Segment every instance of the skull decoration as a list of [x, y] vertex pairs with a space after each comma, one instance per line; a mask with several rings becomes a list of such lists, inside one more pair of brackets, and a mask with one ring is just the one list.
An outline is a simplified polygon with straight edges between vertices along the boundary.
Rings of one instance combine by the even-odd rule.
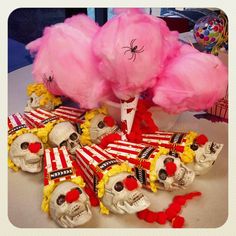
[[[156, 163], [156, 171], [158, 178], [158, 188], [165, 190], [170, 191], [181, 189], [184, 189], [192, 183], [195, 177], [195, 175], [194, 171], [190, 170], [186, 165], [184, 165], [178, 157], [169, 156], [165, 155], [161, 155], [158, 159]], [[168, 170], [168, 166], [174, 166], [174, 171], [170, 171]]]
[[66, 146], [70, 154], [75, 154], [76, 149], [81, 147], [79, 139], [80, 138], [80, 134], [76, 131], [76, 127], [74, 126], [69, 122], [62, 122], [55, 125], [49, 134], [49, 142], [52, 147], [59, 147]]
[[69, 228], [77, 227], [80, 225], [84, 224], [90, 220], [92, 216], [89, 199], [86, 193], [77, 185], [71, 182], [63, 182], [56, 187], [53, 192], [50, 199], [50, 214], [52, 218], [56, 223], [62, 227]]
[[50, 111], [54, 109], [54, 104], [50, 101], [49, 101], [43, 106], [40, 105], [40, 101], [42, 97], [43, 96], [45, 95], [38, 96], [34, 93], [32, 93], [29, 97], [28, 101], [27, 99], [27, 104], [25, 108], [25, 112], [29, 112], [38, 108], [42, 108], [48, 111]]
[[103, 138], [107, 135], [117, 132], [119, 129], [114, 120], [113, 120], [112, 124], [110, 124], [107, 122], [106, 121], [107, 116], [106, 116], [102, 114], [98, 114], [93, 118], [91, 119], [91, 123], [89, 133], [90, 131], [90, 136], [92, 143], [99, 144]]
[[127, 213], [131, 214], [145, 209], [150, 205], [150, 203], [149, 199], [145, 196], [143, 194], [140, 190], [141, 186], [140, 182], [133, 176], [128, 173], [123, 172], [116, 175], [110, 177], [108, 182], [105, 186], [105, 193], [101, 200], [104, 205], [111, 211], [114, 213], [123, 214]]
[[34, 173], [40, 172], [42, 168], [42, 159], [44, 152], [44, 148], [42, 143], [39, 138], [35, 135], [30, 133], [25, 133], [16, 138], [11, 145], [9, 152], [9, 156], [12, 161], [16, 166], [21, 168], [24, 171]]
[[191, 145], [191, 149], [195, 151], [195, 160], [193, 164], [193, 169], [196, 175], [201, 175], [207, 173], [211, 168], [215, 162], [219, 154], [223, 147], [223, 144], [219, 144], [214, 142], [205, 142], [207, 143], [202, 146], [197, 145], [199, 144], [194, 143]]

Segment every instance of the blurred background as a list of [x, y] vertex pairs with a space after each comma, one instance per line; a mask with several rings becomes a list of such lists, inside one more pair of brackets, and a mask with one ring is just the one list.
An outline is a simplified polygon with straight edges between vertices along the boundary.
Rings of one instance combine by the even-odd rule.
[[[63, 22], [67, 18], [80, 13], [86, 14], [93, 19], [100, 25], [102, 25], [114, 16], [112, 8], [19, 8], [11, 13], [8, 20], [8, 72], [10, 72], [32, 63], [33, 61], [31, 57], [25, 48], [25, 45], [35, 39], [41, 36], [45, 27], [56, 23]], [[187, 32], [192, 30], [197, 20], [202, 17], [210, 14], [213, 12], [218, 14], [220, 10], [215, 8], [208, 9], [198, 8], [144, 8], [145, 11], [150, 14], [164, 19], [171, 30], [176, 30], [180, 33]]]

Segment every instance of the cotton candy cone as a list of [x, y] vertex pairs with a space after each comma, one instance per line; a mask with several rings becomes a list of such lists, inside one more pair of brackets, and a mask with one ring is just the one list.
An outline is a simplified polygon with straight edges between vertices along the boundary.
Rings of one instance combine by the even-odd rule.
[[128, 100], [121, 100], [121, 128], [124, 135], [129, 134], [131, 131], [133, 123], [136, 110], [139, 96], [137, 94], [135, 97], [131, 98]]

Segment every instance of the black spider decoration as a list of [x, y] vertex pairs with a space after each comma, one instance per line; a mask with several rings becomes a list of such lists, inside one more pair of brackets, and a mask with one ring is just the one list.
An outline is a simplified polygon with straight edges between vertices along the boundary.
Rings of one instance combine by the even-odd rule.
[[47, 78], [46, 74], [43, 74], [43, 81], [46, 87], [49, 88], [51, 85], [54, 79], [54, 76], [53, 75], [49, 75]]
[[134, 43], [136, 39], [132, 39], [130, 43], [130, 46], [121, 47], [123, 48], [127, 48], [129, 49], [125, 50], [124, 55], [128, 52], [131, 52], [131, 57], [128, 59], [131, 60], [133, 59], [134, 62], [136, 58], [136, 54], [139, 53], [143, 52], [144, 46], [142, 46], [139, 50], [137, 45], [134, 46]]

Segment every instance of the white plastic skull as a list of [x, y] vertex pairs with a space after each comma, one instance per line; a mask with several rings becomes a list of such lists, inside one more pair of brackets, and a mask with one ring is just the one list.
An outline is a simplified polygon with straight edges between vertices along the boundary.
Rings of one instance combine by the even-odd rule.
[[76, 149], [81, 147], [80, 142], [80, 134], [76, 131], [76, 127], [69, 122], [62, 122], [55, 125], [49, 134], [49, 144], [53, 147], [59, 147], [66, 146], [70, 154], [75, 154]]
[[38, 108], [42, 108], [48, 111], [50, 111], [54, 109], [54, 106], [52, 102], [50, 101], [48, 101], [44, 106], [40, 105], [40, 101], [43, 95], [39, 96], [38, 96], [34, 93], [32, 93], [27, 101], [27, 104], [25, 108], [25, 112], [29, 112]]
[[[169, 155], [163, 155], [158, 158], [158, 159], [156, 163], [156, 172], [158, 179], [158, 188], [162, 189], [163, 190], [171, 191], [180, 189], [184, 189], [192, 183], [195, 177], [195, 173], [185, 165], [184, 165], [178, 157], [174, 157]], [[173, 162], [176, 166], [176, 170], [173, 174], [172, 176], [168, 176], [168, 174], [166, 170], [166, 164], [169, 162]]]
[[104, 120], [104, 119], [106, 116], [102, 114], [98, 114], [93, 118], [91, 119], [90, 128], [89, 133], [90, 131], [90, 136], [92, 143], [98, 144], [101, 142], [102, 138], [109, 134], [111, 134], [116, 132], [119, 130], [117, 125], [115, 124], [112, 126], [108, 126]]
[[193, 163], [193, 169], [196, 175], [202, 175], [207, 173], [211, 168], [215, 162], [217, 158], [223, 147], [223, 144], [219, 144], [214, 142], [207, 142], [207, 143], [201, 146], [200, 146], [196, 144], [191, 145], [191, 147], [195, 152], [195, 159]]
[[[90, 208], [90, 204], [89, 199], [87, 195], [83, 190], [83, 189], [76, 184], [71, 182], [63, 182], [56, 187], [53, 192], [50, 199], [50, 204], [49, 208], [50, 212], [50, 215], [55, 222], [62, 227], [68, 228], [72, 228], [77, 227], [87, 222], [91, 219], [92, 215]], [[66, 196], [72, 192], [70, 191], [78, 191], [78, 195], [73, 198], [69, 201]]]
[[42, 160], [44, 152], [44, 148], [42, 143], [39, 138], [35, 135], [31, 133], [25, 133], [16, 138], [11, 145], [9, 152], [9, 157], [15, 165], [25, 171], [32, 173], [36, 173], [41, 171], [42, 169]]
[[[148, 198], [140, 191], [141, 187], [141, 185], [139, 181], [132, 175], [126, 172], [123, 172], [111, 177], [110, 177], [108, 182], [105, 186], [105, 193], [101, 200], [105, 207], [109, 209], [110, 211], [114, 213], [123, 214], [127, 213], [130, 214], [146, 209], [150, 204], [150, 202]], [[137, 181], [137, 187], [131, 190], [127, 190], [130, 188], [125, 185], [124, 180], [128, 180], [126, 179], [131, 177], [132, 181]]]

